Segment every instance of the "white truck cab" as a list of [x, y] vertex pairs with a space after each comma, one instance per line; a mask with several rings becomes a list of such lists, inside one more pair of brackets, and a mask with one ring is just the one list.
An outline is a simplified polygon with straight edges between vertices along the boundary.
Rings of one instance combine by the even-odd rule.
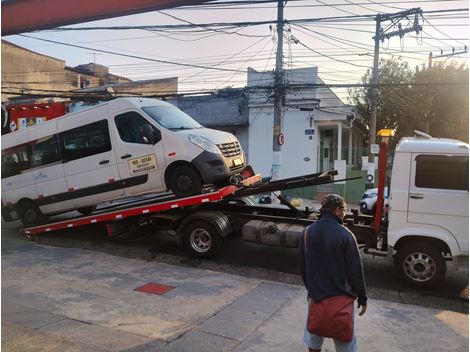
[[389, 203], [390, 207], [387, 239], [389, 254], [394, 256], [395, 267], [404, 280], [419, 286], [430, 286], [440, 281], [446, 273], [446, 261], [453, 260], [455, 265], [466, 264], [468, 269], [469, 235], [469, 196], [468, 189], [469, 145], [459, 140], [435, 138], [419, 132], [416, 137], [409, 137], [401, 139], [395, 151], [392, 172]]
[[236, 176], [245, 168], [245, 157], [237, 138], [230, 133], [205, 128], [175, 106], [160, 100], [145, 98], [118, 98], [78, 112], [69, 114], [37, 125], [2, 136], [2, 215], [5, 220], [13, 220], [19, 217], [26, 227], [38, 223], [44, 214], [54, 214], [74, 209], [88, 214], [99, 203], [146, 193], [156, 193], [171, 189], [179, 198], [199, 194], [204, 184], [224, 183]]

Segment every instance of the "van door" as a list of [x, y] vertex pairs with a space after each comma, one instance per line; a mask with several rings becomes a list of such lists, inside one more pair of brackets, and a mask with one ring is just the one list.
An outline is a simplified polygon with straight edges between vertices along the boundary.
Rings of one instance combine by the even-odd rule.
[[[161, 192], [165, 190], [165, 186], [162, 174], [165, 166], [165, 159], [161, 131], [152, 125], [143, 115], [136, 111], [124, 111], [116, 114], [114, 118], [114, 127], [116, 135], [115, 151], [118, 162], [120, 178], [130, 180], [131, 184], [124, 189], [127, 196], [133, 195], [146, 192]], [[143, 137], [144, 126], [151, 127], [155, 138], [152, 142]]]
[[462, 252], [468, 253], [469, 241], [469, 221], [468, 167], [469, 163], [468, 156], [462, 155], [434, 155], [413, 153], [412, 158], [412, 164], [408, 205], [408, 222], [428, 225], [442, 228], [449, 232], [457, 241]]
[[62, 162], [60, 156], [57, 129], [57, 122], [55, 121], [48, 124], [41, 124], [30, 130], [29, 133], [31, 153], [31, 164], [35, 186], [39, 198], [37, 202], [43, 212], [46, 213], [59, 212], [64, 210], [73, 208], [73, 203], [68, 197], [68, 190]]
[[59, 120], [59, 138], [65, 176], [70, 197], [75, 207], [96, 204], [121, 197], [125, 194], [120, 181], [119, 183], [119, 173], [114, 152], [112, 148], [107, 118], [107, 105], [84, 112], [72, 119]]

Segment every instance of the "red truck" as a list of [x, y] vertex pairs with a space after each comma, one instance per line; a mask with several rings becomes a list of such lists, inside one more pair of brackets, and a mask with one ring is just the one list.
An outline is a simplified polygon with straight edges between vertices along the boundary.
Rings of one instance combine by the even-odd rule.
[[57, 98], [49, 98], [45, 99], [35, 99], [12, 102], [7, 102], [2, 104], [2, 135], [16, 130], [21, 129], [64, 115], [68, 112], [68, 105], [69, 101], [56, 99]]

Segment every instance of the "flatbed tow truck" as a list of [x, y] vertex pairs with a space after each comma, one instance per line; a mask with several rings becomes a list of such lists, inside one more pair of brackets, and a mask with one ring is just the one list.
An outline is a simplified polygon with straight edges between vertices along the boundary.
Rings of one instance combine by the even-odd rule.
[[[169, 231], [176, 234], [177, 242], [193, 255], [200, 258], [207, 258], [217, 255], [222, 245], [223, 239], [233, 233], [240, 234], [244, 240], [267, 245], [296, 248], [304, 228], [318, 219], [319, 212], [306, 206], [304, 210], [296, 208], [282, 195], [277, 196], [283, 206], [259, 205], [249, 196], [302, 187], [335, 182], [332, 178], [338, 173], [334, 171], [307, 175], [274, 181], [262, 182], [260, 174], [248, 177], [239, 184], [223, 187], [200, 195], [183, 198], [177, 198], [171, 194], [160, 195], [150, 198], [144, 197], [99, 209], [89, 216], [80, 216], [27, 228], [21, 230], [30, 240], [37, 240], [41, 234], [56, 231], [67, 231], [68, 229], [100, 223], [105, 227], [109, 237], [114, 238], [128, 237], [143, 231]], [[361, 245], [375, 248], [377, 237], [374, 232], [372, 216], [359, 215], [355, 212], [347, 214], [344, 222], [353, 232]]]

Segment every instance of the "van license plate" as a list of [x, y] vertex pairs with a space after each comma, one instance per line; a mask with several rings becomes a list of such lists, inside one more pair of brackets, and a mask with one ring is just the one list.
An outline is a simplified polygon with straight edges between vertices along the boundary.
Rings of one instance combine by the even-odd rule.
[[239, 166], [243, 164], [242, 160], [240, 159], [235, 159], [232, 161], [234, 166]]

